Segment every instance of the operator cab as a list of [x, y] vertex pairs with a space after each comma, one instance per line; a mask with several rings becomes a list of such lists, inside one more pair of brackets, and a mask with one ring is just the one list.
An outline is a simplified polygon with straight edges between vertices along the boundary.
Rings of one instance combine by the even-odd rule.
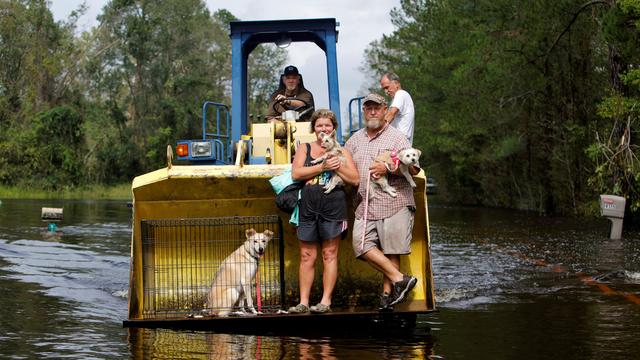
[[[249, 55], [259, 44], [268, 43], [281, 44], [295, 42], [313, 42], [325, 53], [327, 72], [329, 107], [336, 115], [339, 125], [336, 133], [339, 141], [342, 141], [336, 51], [336, 45], [338, 38], [337, 23], [334, 18], [318, 19], [259, 21], [234, 21], [230, 23], [230, 33], [232, 48], [232, 108], [222, 104], [207, 101], [203, 106], [203, 130], [202, 139], [194, 140], [182, 140], [178, 142], [177, 160], [186, 160], [196, 163], [221, 165], [286, 164], [291, 163], [296, 148], [299, 143], [315, 141], [315, 136], [310, 128], [310, 123], [298, 121], [306, 112], [314, 109], [292, 109], [283, 112], [279, 121], [251, 124], [248, 117], [247, 62]], [[208, 116], [213, 117], [210, 110], [214, 110], [216, 118], [212, 121], [207, 121]], [[207, 130], [207, 123], [215, 123], [215, 129]]]

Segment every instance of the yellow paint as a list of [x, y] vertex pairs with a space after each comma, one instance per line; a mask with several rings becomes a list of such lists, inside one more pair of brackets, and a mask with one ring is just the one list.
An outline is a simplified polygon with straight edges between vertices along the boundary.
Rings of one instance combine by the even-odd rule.
[[298, 144], [302, 143], [315, 141], [316, 137], [310, 128], [310, 122], [280, 121], [273, 122], [254, 124], [252, 126], [253, 149], [252, 156], [257, 157], [266, 157], [268, 162], [272, 164], [289, 164], [294, 154]]

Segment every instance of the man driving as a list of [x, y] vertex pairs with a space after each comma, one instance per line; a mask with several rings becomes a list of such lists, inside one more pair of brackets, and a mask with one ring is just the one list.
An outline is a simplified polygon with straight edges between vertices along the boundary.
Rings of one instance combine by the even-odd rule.
[[295, 110], [299, 112], [304, 112], [300, 120], [306, 121], [310, 117], [313, 112], [314, 104], [313, 95], [304, 86], [302, 77], [295, 66], [290, 65], [285, 68], [283, 73], [280, 77], [279, 87], [271, 96], [267, 115], [266, 119], [270, 121], [280, 118], [282, 113], [287, 110]]

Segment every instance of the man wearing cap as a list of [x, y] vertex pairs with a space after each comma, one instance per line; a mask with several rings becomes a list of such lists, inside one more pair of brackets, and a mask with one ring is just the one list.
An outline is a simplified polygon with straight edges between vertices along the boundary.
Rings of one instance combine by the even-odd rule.
[[[406, 179], [399, 173], [398, 169], [390, 169], [380, 162], [374, 162], [375, 158], [382, 153], [402, 150], [411, 147], [408, 139], [398, 130], [387, 123], [384, 119], [387, 109], [386, 101], [380, 94], [369, 94], [363, 100], [363, 109], [366, 127], [357, 131], [344, 145], [351, 153], [360, 175], [360, 185], [354, 197], [357, 203], [352, 237], [354, 253], [357, 258], [365, 261], [384, 275], [383, 290], [379, 310], [384, 311], [392, 310], [394, 305], [404, 300], [418, 281], [415, 277], [400, 272], [400, 256], [411, 253], [410, 245], [412, 234], [415, 205], [412, 188]], [[387, 176], [389, 184], [398, 191], [395, 198], [375, 187], [373, 196], [367, 204], [366, 222], [364, 212], [369, 175], [373, 177]], [[411, 173], [416, 174], [420, 168], [412, 168]]]
[[385, 93], [392, 98], [392, 102], [385, 116], [385, 120], [404, 134], [411, 143], [413, 143], [414, 125], [414, 121], [415, 113], [413, 101], [409, 93], [401, 88], [400, 79], [394, 72], [387, 72], [381, 77], [380, 84]]
[[268, 111], [266, 116], [267, 120], [278, 119], [282, 113], [287, 110], [296, 110], [300, 112], [307, 110], [300, 119], [307, 120], [313, 112], [314, 104], [313, 96], [304, 86], [302, 77], [295, 66], [290, 65], [284, 68], [283, 74], [281, 75], [278, 89], [271, 95]]

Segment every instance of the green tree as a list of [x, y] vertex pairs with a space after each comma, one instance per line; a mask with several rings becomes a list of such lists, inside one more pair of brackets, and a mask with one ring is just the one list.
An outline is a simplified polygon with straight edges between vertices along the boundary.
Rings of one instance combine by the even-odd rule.
[[583, 212], [582, 206], [595, 198], [586, 182], [593, 164], [584, 153], [597, 122], [595, 103], [603, 96], [606, 74], [599, 70], [607, 65], [602, 52], [602, 38], [596, 30], [599, 25], [596, 16], [585, 16], [583, 2], [572, 0], [516, 2], [508, 0], [487, 1], [450, 0], [416, 1], [404, 0], [391, 14], [396, 31], [370, 46], [365, 58], [367, 70], [378, 75], [387, 70], [397, 71], [416, 104], [416, 146], [423, 148], [428, 169], [447, 188], [450, 199], [460, 202], [530, 209], [546, 212]]
[[[72, 186], [90, 182], [109, 183], [127, 181], [139, 174], [165, 164], [165, 147], [180, 138], [195, 138], [201, 135], [201, 105], [205, 99], [230, 104], [231, 54], [228, 32], [229, 22], [237, 19], [225, 9], [210, 15], [203, 0], [169, 0], [160, 2], [144, 0], [112, 0], [104, 7], [97, 27], [76, 37], [76, 22], [86, 9], [80, 6], [66, 21], [55, 22], [45, 0], [0, 0], [0, 73], [0, 180], [1, 184], [55, 187]], [[249, 60], [250, 108], [260, 109], [266, 106], [269, 85], [277, 81], [277, 72], [283, 65], [286, 53], [268, 46], [256, 48]]]
[[74, 67], [79, 54], [75, 49], [73, 33], [77, 16], [82, 12], [82, 8], [75, 12], [69, 22], [55, 22], [45, 0], [13, 0], [0, 2], [0, 60], [3, 65], [0, 69], [0, 182], [7, 184], [38, 184], [48, 187], [58, 187], [65, 183], [72, 185], [82, 180], [78, 172], [82, 165], [81, 158], [84, 141], [81, 129], [84, 119], [79, 109], [81, 97], [78, 82], [78, 73]]
[[590, 177], [590, 182], [598, 191], [625, 196], [628, 207], [634, 212], [640, 211], [640, 177], [639, 144], [637, 137], [640, 124], [640, 71], [638, 67], [640, 60], [640, 1], [636, 0], [609, 1], [609, 6], [603, 17], [603, 30], [607, 43], [609, 65], [610, 87], [609, 93], [599, 105], [599, 113], [604, 120], [598, 126], [595, 140], [588, 150], [588, 154], [597, 164], [594, 174]]
[[210, 15], [203, 2], [198, 0], [178, 1], [144, 1], [115, 0], [106, 5], [99, 18], [100, 24], [89, 41], [95, 43], [91, 56], [92, 62], [88, 64], [88, 71], [96, 85], [98, 100], [115, 115], [116, 124], [124, 139], [131, 139], [137, 164], [140, 170], [149, 170], [163, 162], [163, 148], [157, 148], [159, 144], [173, 143], [176, 137], [194, 132], [199, 106], [207, 96], [224, 94], [219, 83], [211, 82], [219, 78], [219, 70], [213, 66], [216, 48], [214, 43], [212, 47], [213, 29]]
[[[92, 154], [117, 154], [100, 146], [114, 147], [114, 143], [121, 142], [130, 150], [122, 154], [130, 159], [112, 159], [132, 169], [129, 176], [158, 167], [165, 163], [165, 146], [180, 138], [196, 138], [201, 132], [201, 105], [206, 99], [229, 104], [231, 71], [230, 44], [227, 24], [236, 18], [224, 9], [211, 15], [202, 0], [170, 0], [161, 2], [140, 0], [114, 0], [105, 6], [103, 14], [99, 17], [100, 25], [85, 39], [91, 49], [87, 66], [87, 76], [91, 79], [93, 96], [102, 108], [109, 111], [112, 122], [96, 121], [96, 129], [111, 129], [108, 133], [91, 131], [102, 140], [93, 141], [96, 147]], [[255, 52], [253, 65], [258, 65], [256, 70], [250, 70], [256, 85], [274, 76], [275, 68], [283, 62], [281, 57], [260, 49]], [[98, 157], [91, 157], [97, 174], [107, 174]], [[251, 92], [258, 97], [262, 96], [259, 85]]]

